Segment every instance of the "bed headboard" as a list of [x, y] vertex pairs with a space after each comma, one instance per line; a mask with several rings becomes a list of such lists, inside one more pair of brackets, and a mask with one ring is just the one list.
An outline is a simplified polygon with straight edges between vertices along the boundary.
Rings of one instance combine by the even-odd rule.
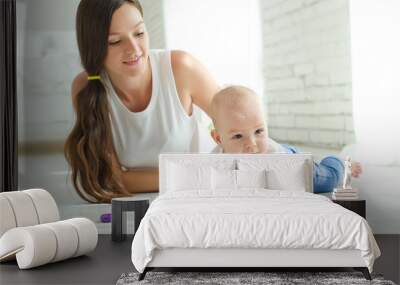
[[[313, 192], [313, 162], [312, 155], [308, 153], [294, 154], [226, 154], [194, 153], [190, 154], [186, 153], [164, 153], [159, 155], [159, 189], [160, 195], [167, 192], [172, 179], [176, 180], [180, 178], [184, 179], [184, 170], [190, 168], [196, 168], [203, 169], [212, 168], [220, 170], [236, 170], [253, 171], [257, 171], [261, 169], [266, 169], [273, 174], [274, 181], [286, 181], [295, 180], [296, 184], [301, 183], [306, 192]], [[181, 167], [177, 170], [176, 166]], [[289, 189], [280, 189], [283, 190], [291, 190]]]

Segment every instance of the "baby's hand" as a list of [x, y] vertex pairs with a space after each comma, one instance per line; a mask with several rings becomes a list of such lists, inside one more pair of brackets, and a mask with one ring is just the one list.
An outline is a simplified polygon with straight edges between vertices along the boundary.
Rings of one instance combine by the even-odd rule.
[[362, 167], [360, 163], [356, 161], [353, 161], [351, 164], [351, 171], [352, 177], [357, 177], [355, 178], [359, 177], [362, 173]]

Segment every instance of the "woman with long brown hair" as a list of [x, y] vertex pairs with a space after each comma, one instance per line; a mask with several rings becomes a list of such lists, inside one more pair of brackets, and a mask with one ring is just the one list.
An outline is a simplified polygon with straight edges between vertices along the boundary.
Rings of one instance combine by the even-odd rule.
[[196, 141], [199, 125], [193, 113], [193, 103], [208, 113], [212, 97], [219, 89], [218, 85], [203, 65], [189, 54], [183, 51], [149, 50], [149, 39], [143, 19], [142, 8], [138, 0], [82, 0], [79, 5], [76, 20], [77, 40], [82, 64], [84, 71], [77, 75], [72, 84], [72, 100], [76, 115], [76, 123], [65, 144], [65, 154], [72, 170], [72, 178], [74, 186], [81, 197], [91, 202], [109, 202], [112, 197], [128, 195], [132, 193], [158, 191], [158, 153], [163, 152], [197, 151], [198, 145]]

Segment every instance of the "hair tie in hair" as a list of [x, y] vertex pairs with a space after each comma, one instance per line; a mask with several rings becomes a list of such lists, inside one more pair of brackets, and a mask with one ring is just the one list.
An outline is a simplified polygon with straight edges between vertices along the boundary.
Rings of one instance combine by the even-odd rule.
[[88, 76], [88, 78], [86, 79], [91, 80], [99, 80], [102, 78], [98, 75], [94, 75], [92, 76]]

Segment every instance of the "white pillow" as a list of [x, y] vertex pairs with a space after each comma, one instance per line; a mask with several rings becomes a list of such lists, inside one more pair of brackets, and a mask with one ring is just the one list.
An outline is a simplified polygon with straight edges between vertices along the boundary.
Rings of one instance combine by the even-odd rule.
[[215, 190], [222, 190], [220, 189], [229, 190], [236, 190], [236, 170], [230, 169], [220, 169], [212, 168], [212, 189]]
[[267, 178], [267, 172], [264, 168], [263, 170], [238, 170], [236, 171], [237, 179], [237, 188], [266, 188], [268, 187]]
[[277, 157], [276, 158], [272, 157], [269, 159], [258, 159], [238, 160], [238, 167], [240, 170], [255, 171], [266, 170], [266, 174], [267, 188], [273, 190], [307, 191], [308, 183], [306, 180], [309, 172], [305, 161], [296, 159], [295, 157], [287, 158]]
[[301, 191], [305, 192], [306, 190], [305, 163], [298, 163], [291, 165], [290, 169], [284, 167], [276, 169], [271, 169], [267, 171], [268, 188], [274, 190], [284, 190], [297, 191]]
[[191, 190], [195, 189], [200, 190], [202, 189], [207, 190], [211, 189], [211, 167], [203, 166], [199, 166], [188, 164], [184, 164], [168, 163], [168, 167], [167, 174], [168, 172], [167, 183], [167, 187], [168, 191], [180, 191]]

